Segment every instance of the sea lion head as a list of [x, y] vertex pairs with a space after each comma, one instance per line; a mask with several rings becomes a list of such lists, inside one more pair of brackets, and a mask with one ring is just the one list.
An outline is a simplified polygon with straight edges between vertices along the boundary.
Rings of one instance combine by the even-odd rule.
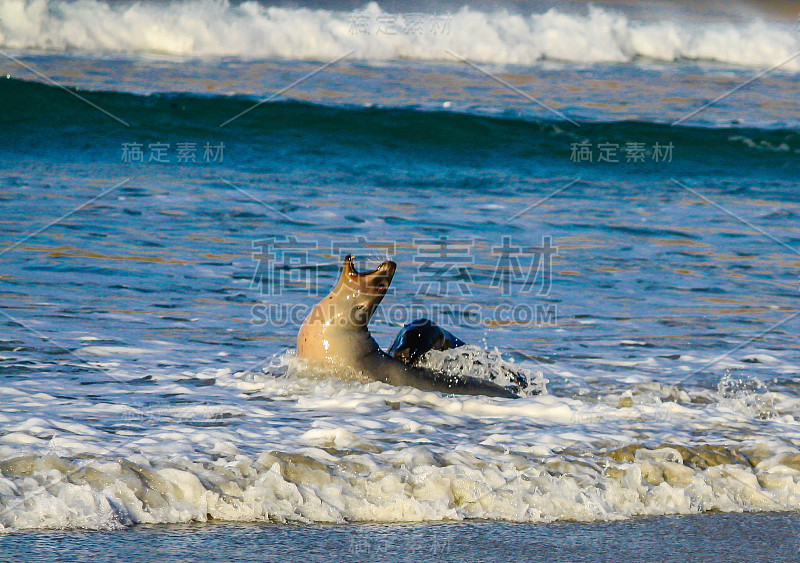
[[366, 327], [375, 311], [387, 293], [396, 269], [396, 263], [390, 260], [385, 261], [372, 271], [364, 272], [358, 272], [355, 267], [353, 255], [347, 255], [344, 260], [341, 276], [335, 288], [323, 302], [329, 302], [339, 310], [334, 312], [331, 316], [337, 318], [343, 323], [359, 327]]
[[305, 320], [298, 334], [298, 356], [313, 360], [322, 360], [339, 364], [352, 364], [353, 360], [373, 353], [380, 348], [369, 333], [368, 324], [373, 314], [387, 292], [396, 268], [396, 263], [386, 260], [370, 272], [358, 272], [353, 264], [353, 255], [348, 255], [344, 260], [342, 271], [337, 284], [327, 296], [315, 306]]

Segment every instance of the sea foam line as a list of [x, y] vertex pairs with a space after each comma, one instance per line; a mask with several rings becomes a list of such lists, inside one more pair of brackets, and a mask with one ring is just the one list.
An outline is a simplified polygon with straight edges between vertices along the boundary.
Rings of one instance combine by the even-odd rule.
[[[326, 60], [352, 50], [354, 58], [378, 60], [452, 60], [447, 49], [475, 62], [506, 64], [529, 64], [548, 59], [583, 63], [620, 63], [642, 58], [664, 61], [691, 59], [762, 68], [773, 66], [800, 50], [800, 37], [791, 25], [755, 19], [744, 23], [668, 20], [636, 21], [608, 9], [592, 7], [584, 14], [568, 14], [553, 8], [546, 12], [521, 15], [502, 10], [483, 12], [465, 7], [448, 13], [411, 14], [389, 13], [373, 2], [354, 12], [268, 7], [251, 0], [234, 6], [227, 0], [186, 0], [161, 4], [139, 3], [112, 4], [102, 0], [6, 0], [0, 4], [0, 47], [8, 49], [126, 53], [159, 53], [182, 56], [264, 58]], [[782, 69], [800, 71], [800, 61], [794, 59]]]

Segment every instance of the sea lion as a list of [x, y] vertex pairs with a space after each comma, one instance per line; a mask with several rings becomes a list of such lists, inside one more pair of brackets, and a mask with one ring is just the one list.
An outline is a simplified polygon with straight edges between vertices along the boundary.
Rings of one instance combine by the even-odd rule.
[[344, 260], [341, 276], [332, 291], [314, 307], [303, 323], [298, 334], [297, 351], [299, 357], [338, 369], [347, 368], [361, 373], [374, 380], [398, 386], [412, 386], [422, 390], [448, 393], [491, 396], [495, 397], [518, 398], [516, 394], [492, 382], [474, 377], [450, 375], [405, 364], [382, 351], [368, 330], [368, 324], [374, 312], [386, 294], [396, 269], [394, 261], [385, 261], [372, 271], [360, 273], [354, 267], [352, 255], [348, 255]]
[[389, 355], [409, 365], [415, 365], [429, 350], [437, 350], [442, 351], [457, 347], [463, 346], [465, 343], [448, 331], [428, 319], [420, 318], [406, 325], [398, 334], [388, 351]]

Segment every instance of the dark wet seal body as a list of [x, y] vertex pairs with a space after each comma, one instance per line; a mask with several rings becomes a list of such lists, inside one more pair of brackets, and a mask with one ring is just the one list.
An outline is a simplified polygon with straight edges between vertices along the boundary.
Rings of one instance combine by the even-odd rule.
[[422, 318], [406, 325], [398, 334], [388, 351], [389, 355], [409, 365], [416, 365], [421, 357], [430, 350], [446, 350], [465, 345], [462, 341], [430, 320]]

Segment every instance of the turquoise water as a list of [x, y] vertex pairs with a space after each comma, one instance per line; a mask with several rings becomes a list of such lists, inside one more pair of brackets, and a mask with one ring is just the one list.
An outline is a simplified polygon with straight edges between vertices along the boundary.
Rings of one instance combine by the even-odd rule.
[[[800, 497], [798, 296], [800, 119], [796, 68], [789, 63], [704, 108], [770, 65], [760, 59], [632, 54], [629, 58], [502, 60], [490, 55], [479, 69], [441, 57], [348, 57], [320, 71], [335, 56], [260, 57], [112, 47], [43, 48], [8, 40], [0, 88], [0, 199], [0, 397], [0, 523], [5, 530], [52, 528], [105, 529], [201, 521], [336, 523], [387, 523], [474, 519], [509, 522], [605, 521], [701, 512], [795, 511]], [[306, 369], [294, 356], [296, 333], [305, 314], [333, 285], [348, 251], [365, 267], [389, 256], [399, 264], [393, 285], [370, 328], [385, 349], [403, 323], [427, 315], [473, 346], [462, 352], [429, 357], [430, 363], [493, 378], [509, 366], [526, 374], [531, 384], [519, 401], [447, 396], [337, 378]], [[302, 78], [302, 83], [260, 104], [268, 96]]]

